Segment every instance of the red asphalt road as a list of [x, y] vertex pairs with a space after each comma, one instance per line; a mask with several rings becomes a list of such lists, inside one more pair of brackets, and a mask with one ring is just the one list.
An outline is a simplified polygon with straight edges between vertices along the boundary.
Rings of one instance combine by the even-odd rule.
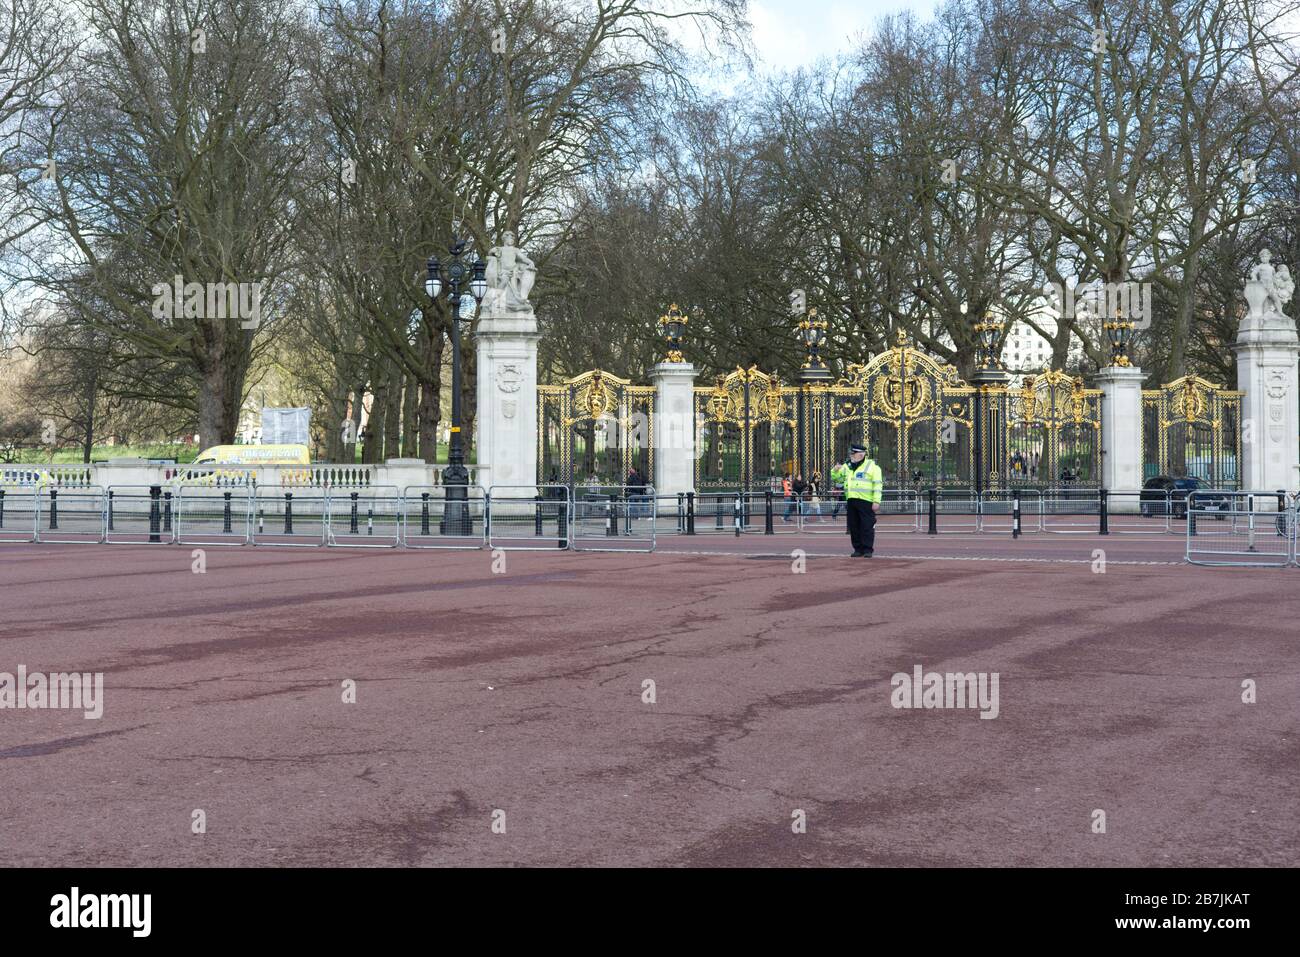
[[[511, 551], [498, 575], [490, 553], [207, 548], [205, 574], [193, 574], [190, 547], [0, 546], [0, 671], [103, 671], [106, 705], [100, 721], [65, 711], [0, 710], [0, 858], [10, 865], [1293, 865], [1300, 864], [1298, 570], [1216, 569], [1125, 561], [1177, 561], [1182, 543], [1040, 535], [1020, 539], [882, 535], [872, 561], [818, 556], [844, 550], [842, 536], [667, 539], [653, 556]], [[925, 670], [1000, 673], [1000, 717], [982, 721], [976, 711], [892, 709], [890, 675]], [[688, 554], [673, 548], [770, 551], [780, 558]], [[994, 558], [1013, 548], [1035, 561], [961, 561], [968, 548]], [[787, 548], [807, 552], [806, 573], [794, 574]], [[1258, 682], [1258, 704], [1241, 703], [1244, 678]], [[1107, 549], [1106, 573], [1091, 570], [1093, 547]], [[357, 681], [357, 704], [341, 702], [343, 680]], [[193, 810], [206, 812], [207, 834], [190, 833]], [[791, 833], [794, 810], [807, 812], [807, 833]], [[642, 703], [643, 680], [656, 682], [657, 704]], [[1106, 811], [1106, 834], [1092, 833], [1094, 809]], [[506, 833], [492, 833], [493, 811], [505, 811]], [[896, 557], [919, 553], [956, 555], [955, 560]]]

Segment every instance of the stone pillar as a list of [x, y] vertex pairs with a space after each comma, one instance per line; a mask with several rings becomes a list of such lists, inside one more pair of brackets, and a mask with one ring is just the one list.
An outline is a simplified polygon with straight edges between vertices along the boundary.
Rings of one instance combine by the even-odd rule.
[[664, 361], [653, 367], [652, 380], [656, 388], [655, 419], [653, 426], [654, 460], [654, 486], [658, 495], [674, 495], [694, 490], [695, 443], [694, 392], [695, 369], [690, 363]]
[[479, 484], [486, 488], [494, 484], [524, 487], [509, 494], [522, 496], [535, 494], [538, 464], [537, 345], [540, 336], [532, 309], [497, 310], [485, 299], [477, 331], [477, 408], [475, 428]]
[[1129, 491], [1141, 489], [1144, 481], [1142, 455], [1142, 386], [1145, 375], [1138, 367], [1113, 365], [1101, 369], [1094, 378], [1094, 385], [1101, 390], [1101, 486], [1110, 491]]
[[1261, 262], [1252, 269], [1243, 293], [1248, 305], [1247, 315], [1241, 320], [1234, 350], [1237, 358], [1238, 388], [1244, 392], [1242, 412], [1243, 444], [1242, 489], [1272, 491], [1282, 488], [1292, 493], [1300, 489], [1300, 438], [1298, 434], [1297, 397], [1300, 393], [1298, 374], [1300, 345], [1295, 322], [1280, 311], [1290, 298], [1294, 285], [1285, 266], [1272, 266], [1267, 249], [1260, 253]]

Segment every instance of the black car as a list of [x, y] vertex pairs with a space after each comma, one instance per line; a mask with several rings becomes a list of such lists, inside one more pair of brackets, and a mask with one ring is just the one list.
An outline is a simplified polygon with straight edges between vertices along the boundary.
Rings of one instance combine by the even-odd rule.
[[[1177, 519], [1185, 519], [1187, 510], [1187, 496], [1194, 492], [1199, 492], [1203, 484], [1195, 477], [1174, 478], [1169, 476], [1161, 475], [1146, 480], [1140, 498], [1140, 508], [1143, 518], [1168, 514]], [[1204, 510], [1216, 508], [1225, 513], [1231, 509], [1231, 497], [1225, 493], [1210, 491], [1197, 494], [1197, 507]], [[1226, 519], [1226, 514], [1214, 516], [1219, 521]]]

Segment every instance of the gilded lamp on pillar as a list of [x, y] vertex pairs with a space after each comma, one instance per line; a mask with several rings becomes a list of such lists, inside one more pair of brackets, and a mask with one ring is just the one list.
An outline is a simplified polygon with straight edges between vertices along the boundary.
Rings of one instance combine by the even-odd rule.
[[677, 304], [673, 303], [669, 308], [667, 313], [659, 318], [658, 323], [661, 332], [668, 344], [666, 361], [672, 363], [681, 363], [686, 362], [680, 348], [689, 317], [681, 313]]
[[816, 307], [808, 310], [805, 318], [798, 324], [796, 332], [807, 351], [807, 357], [802, 367], [800, 378], [805, 381], [818, 380], [829, 380], [833, 377], [820, 355], [820, 349], [824, 345], [827, 335], [828, 323], [824, 320], [818, 319]]
[[1102, 326], [1110, 342], [1111, 352], [1111, 365], [1116, 366], [1127, 367], [1131, 365], [1128, 353], [1129, 341], [1134, 324], [1130, 321], [1124, 319], [1122, 307], [1117, 306], [1114, 319], [1106, 321]]
[[1003, 327], [1003, 323], [993, 318], [991, 314], [986, 314], [984, 320], [975, 323], [973, 328], [979, 342], [982, 356], [981, 367], [985, 369], [1001, 369], [1002, 364], [996, 350]]

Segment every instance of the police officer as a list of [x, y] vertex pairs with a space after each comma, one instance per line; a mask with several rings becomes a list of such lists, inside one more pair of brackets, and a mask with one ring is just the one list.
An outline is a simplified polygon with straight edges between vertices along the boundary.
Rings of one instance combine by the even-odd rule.
[[831, 471], [832, 481], [843, 483], [847, 512], [847, 525], [853, 548], [852, 557], [872, 557], [873, 551], [876, 519], [883, 493], [883, 476], [880, 467], [866, 456], [866, 448], [856, 443], [850, 447], [849, 461], [837, 466]]

